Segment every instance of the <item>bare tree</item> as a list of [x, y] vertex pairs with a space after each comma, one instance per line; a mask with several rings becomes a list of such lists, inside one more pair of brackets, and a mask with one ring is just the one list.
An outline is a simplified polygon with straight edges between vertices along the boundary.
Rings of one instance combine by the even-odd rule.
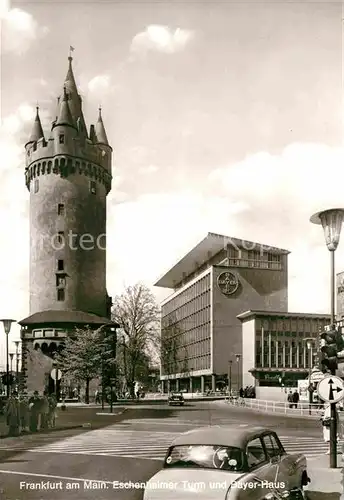
[[155, 297], [147, 286], [141, 283], [127, 287], [121, 295], [114, 298], [112, 313], [112, 320], [120, 325], [120, 329], [118, 332], [118, 348], [121, 353], [121, 357], [122, 373], [132, 397], [134, 397], [134, 388], [139, 366], [142, 362], [143, 355], [148, 353], [152, 345], [156, 344], [158, 336], [159, 318], [159, 309]]

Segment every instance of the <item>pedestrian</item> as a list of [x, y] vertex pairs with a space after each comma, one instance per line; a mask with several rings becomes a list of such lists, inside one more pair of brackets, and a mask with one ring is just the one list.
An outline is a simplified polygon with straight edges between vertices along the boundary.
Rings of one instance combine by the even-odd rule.
[[11, 436], [19, 436], [20, 432], [20, 410], [19, 406], [18, 395], [16, 391], [13, 391], [7, 402], [5, 409], [6, 422], [9, 428], [8, 435]]
[[[326, 453], [326, 454], [330, 454], [330, 435], [331, 413], [331, 407], [330, 403], [326, 403], [320, 420], [322, 421], [323, 431], [323, 436], [324, 442], [328, 444], [328, 449]], [[339, 422], [338, 413], [336, 409], [337, 415], [337, 422]], [[337, 443], [338, 441], [338, 433], [337, 435]]]
[[56, 422], [56, 416], [57, 400], [54, 394], [51, 394], [48, 398], [49, 407], [48, 420], [48, 424], [50, 428], [55, 428]]
[[299, 398], [300, 397], [298, 392], [296, 389], [293, 394], [292, 398], [295, 408], [299, 407], [298, 406]]
[[293, 394], [291, 390], [290, 391], [288, 395], [287, 400], [289, 403], [289, 408], [293, 408]]
[[244, 397], [244, 392], [243, 388], [240, 388], [239, 393], [239, 397], [242, 398]]
[[29, 414], [30, 414], [28, 398], [25, 394], [22, 394], [19, 399], [20, 420], [20, 422], [21, 432], [25, 433], [29, 431]]
[[41, 406], [40, 410], [41, 418], [41, 429], [44, 430], [48, 429], [49, 423], [49, 416], [48, 418], [49, 412], [49, 407], [48, 392], [44, 390], [43, 396], [41, 399]]
[[39, 396], [39, 392], [36, 390], [33, 395], [30, 399], [29, 401], [30, 415], [30, 431], [33, 432], [37, 432], [40, 422], [41, 401]]

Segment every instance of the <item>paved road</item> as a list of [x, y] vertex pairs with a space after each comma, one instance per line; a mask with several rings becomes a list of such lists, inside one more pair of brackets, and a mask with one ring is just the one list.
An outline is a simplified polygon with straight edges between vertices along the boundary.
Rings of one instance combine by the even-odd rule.
[[[6, 500], [87, 500], [97, 496], [97, 499], [142, 500], [142, 490], [132, 487], [124, 490], [114, 486], [113, 481], [119, 481], [126, 483], [143, 483], [160, 468], [166, 449], [173, 437], [182, 432], [197, 426], [234, 424], [241, 428], [253, 424], [264, 424], [277, 430], [287, 451], [303, 451], [310, 459], [326, 451], [319, 437], [321, 430], [318, 422], [264, 415], [257, 415], [240, 408], [233, 409], [216, 404], [200, 403], [191, 403], [183, 408], [154, 408], [147, 419], [141, 407], [139, 419], [129, 418], [135, 416], [135, 408], [123, 415], [125, 419], [106, 428], [88, 431], [64, 431], [56, 435], [38, 435], [0, 441], [0, 483]], [[96, 488], [94, 481], [104, 481], [101, 488]]]

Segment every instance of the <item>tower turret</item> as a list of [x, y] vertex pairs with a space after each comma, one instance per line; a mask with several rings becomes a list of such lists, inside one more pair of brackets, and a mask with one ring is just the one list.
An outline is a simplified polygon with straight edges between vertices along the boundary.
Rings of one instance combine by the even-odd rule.
[[44, 134], [39, 115], [39, 108], [37, 105], [36, 110], [36, 114], [31, 133], [29, 140], [26, 144], [25, 146], [27, 146], [38, 141], [43, 138], [44, 140]]
[[99, 107], [99, 113], [97, 122], [93, 130], [91, 125], [91, 130], [90, 132], [94, 138], [95, 145], [97, 144], [101, 151], [101, 155], [103, 163], [105, 163], [107, 169], [111, 170], [111, 159], [112, 149], [108, 142], [107, 136], [102, 118], [101, 107]]

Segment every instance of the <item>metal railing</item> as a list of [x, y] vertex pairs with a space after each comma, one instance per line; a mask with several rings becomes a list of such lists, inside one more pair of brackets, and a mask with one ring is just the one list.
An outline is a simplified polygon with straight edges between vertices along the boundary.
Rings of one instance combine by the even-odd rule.
[[296, 406], [288, 402], [283, 402], [255, 399], [251, 398], [229, 397], [227, 396], [225, 400], [228, 404], [235, 406], [243, 406], [250, 409], [262, 412], [271, 413], [300, 416], [306, 416], [320, 418], [323, 411], [323, 404], [312, 404], [304, 402], [299, 402]]

